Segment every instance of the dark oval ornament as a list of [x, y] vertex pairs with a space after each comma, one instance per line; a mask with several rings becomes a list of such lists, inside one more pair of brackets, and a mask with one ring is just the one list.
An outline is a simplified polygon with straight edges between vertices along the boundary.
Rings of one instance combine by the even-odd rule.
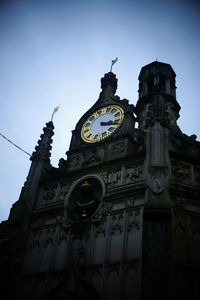
[[65, 218], [70, 222], [75, 222], [84, 221], [89, 219], [95, 214], [96, 214], [102, 202], [105, 192], [105, 186], [103, 180], [99, 176], [91, 174], [92, 175], [87, 175], [77, 180], [71, 187], [67, 195], [65, 202]]

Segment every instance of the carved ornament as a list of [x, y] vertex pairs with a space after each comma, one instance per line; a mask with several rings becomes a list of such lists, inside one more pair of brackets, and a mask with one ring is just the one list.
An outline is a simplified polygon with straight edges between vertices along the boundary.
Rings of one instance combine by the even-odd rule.
[[56, 185], [53, 185], [53, 187], [47, 187], [44, 189], [44, 193], [42, 198], [41, 201], [41, 202], [46, 203], [48, 203], [54, 201], [56, 197], [58, 187], [57, 183]]
[[162, 192], [166, 189], [169, 179], [169, 171], [167, 167], [159, 167], [155, 166], [157, 167], [149, 167], [149, 169], [147, 175], [147, 182], [150, 189], [156, 194], [158, 194]]
[[133, 210], [127, 213], [128, 221], [127, 230], [128, 232], [134, 230], [134, 229], [139, 230], [140, 228], [140, 211], [138, 210]]
[[111, 145], [110, 150], [111, 154], [115, 156], [116, 156], [120, 155], [124, 153], [126, 148], [126, 143], [123, 141], [119, 142], [118, 142]]
[[107, 172], [102, 172], [98, 174], [103, 180], [106, 185], [107, 181], [108, 177]]
[[70, 188], [70, 184], [63, 184], [60, 189], [57, 197], [59, 200], [64, 200]]
[[121, 184], [121, 170], [114, 170], [108, 174], [108, 179], [107, 183], [108, 187], [113, 187]]
[[31, 247], [32, 249], [36, 247], [40, 247], [41, 245], [42, 230], [38, 230], [40, 231], [34, 231], [32, 237], [32, 242]]
[[122, 220], [123, 222], [123, 215], [122, 213], [120, 214], [116, 214], [112, 215], [112, 231], [111, 233], [113, 234], [117, 232], [123, 233], [122, 232], [123, 224]]
[[81, 167], [81, 156], [77, 154], [78, 155], [73, 155], [70, 157], [69, 158], [68, 165], [70, 169], [78, 168]]
[[133, 167], [128, 167], [126, 170], [126, 182], [129, 183], [134, 182], [140, 180], [141, 180], [142, 174], [142, 166], [131, 166]]
[[175, 167], [174, 174], [174, 179], [183, 183], [188, 181], [188, 173], [186, 169], [181, 167], [177, 167], [176, 169]]

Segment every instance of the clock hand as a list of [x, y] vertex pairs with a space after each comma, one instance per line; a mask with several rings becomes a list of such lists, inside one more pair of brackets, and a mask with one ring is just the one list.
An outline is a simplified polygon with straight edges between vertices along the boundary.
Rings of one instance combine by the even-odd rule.
[[106, 122], [100, 122], [101, 127], [102, 126], [107, 125], [113, 125], [115, 123], [111, 120], [110, 120]]

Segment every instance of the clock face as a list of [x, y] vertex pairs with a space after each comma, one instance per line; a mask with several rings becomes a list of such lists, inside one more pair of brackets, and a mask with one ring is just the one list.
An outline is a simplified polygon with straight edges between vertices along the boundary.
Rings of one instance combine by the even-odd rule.
[[92, 184], [91, 184], [86, 180], [81, 184], [80, 189], [80, 194], [78, 200], [75, 201], [74, 206], [74, 214], [75, 214], [77, 218], [82, 219], [88, 218], [89, 217], [95, 212], [98, 207], [100, 202], [93, 194], [93, 190], [94, 188]]
[[84, 141], [89, 143], [93, 143], [98, 142], [106, 138], [116, 131], [116, 129], [120, 126], [122, 122], [124, 117], [124, 113], [122, 108], [120, 106], [116, 105], [110, 105], [101, 108], [92, 114], [86, 121], [83, 125], [82, 129], [81, 130], [81, 136]]
[[99, 176], [91, 174], [92, 175], [87, 175], [79, 179], [72, 184], [65, 200], [65, 214], [67, 219], [73, 222], [86, 221], [90, 218], [96, 214], [102, 203], [105, 192], [105, 185], [103, 181]]

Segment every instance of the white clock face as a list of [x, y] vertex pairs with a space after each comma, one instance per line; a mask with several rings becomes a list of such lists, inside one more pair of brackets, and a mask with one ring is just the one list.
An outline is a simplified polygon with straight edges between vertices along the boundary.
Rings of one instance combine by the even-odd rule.
[[89, 143], [93, 143], [98, 142], [106, 138], [112, 134], [121, 124], [123, 120], [124, 116], [124, 114], [123, 110], [120, 106], [116, 105], [109, 105], [98, 110], [91, 115], [86, 121], [83, 125], [81, 132], [81, 136], [84, 141]]
[[91, 132], [95, 133], [93, 134], [98, 134], [109, 129], [110, 125], [108, 125], [114, 122], [114, 116], [111, 114], [105, 114], [103, 115], [102, 115], [96, 119], [94, 121], [91, 126]]

